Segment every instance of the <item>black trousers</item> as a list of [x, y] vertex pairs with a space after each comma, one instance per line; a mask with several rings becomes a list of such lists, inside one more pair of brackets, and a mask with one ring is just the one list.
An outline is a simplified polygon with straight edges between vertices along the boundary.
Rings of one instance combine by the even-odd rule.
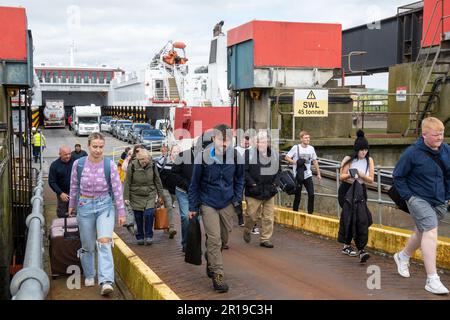
[[308, 194], [308, 202], [307, 209], [309, 214], [312, 214], [314, 210], [314, 189], [313, 180], [311, 176], [310, 178], [303, 180], [302, 184], [298, 184], [293, 204], [293, 210], [298, 212], [301, 199], [301, 193], [303, 185], [306, 187], [306, 190]]

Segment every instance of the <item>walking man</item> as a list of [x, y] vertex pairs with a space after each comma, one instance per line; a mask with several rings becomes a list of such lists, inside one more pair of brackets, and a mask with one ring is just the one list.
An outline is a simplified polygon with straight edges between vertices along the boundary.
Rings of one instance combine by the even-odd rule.
[[59, 150], [59, 158], [54, 161], [50, 166], [49, 173], [48, 182], [52, 190], [56, 193], [57, 197], [57, 216], [60, 218], [66, 217], [68, 213], [69, 202], [70, 186], [71, 173], [74, 160], [71, 156], [71, 152], [70, 148], [66, 146], [62, 146]]
[[315, 168], [317, 173], [317, 177], [320, 182], [321, 176], [316, 153], [314, 147], [310, 145], [310, 137], [309, 133], [305, 131], [300, 131], [300, 139], [301, 143], [292, 147], [291, 149], [285, 157], [286, 161], [293, 165], [294, 175], [296, 178], [298, 185], [293, 204], [293, 210], [298, 212], [300, 203], [302, 187], [305, 186], [308, 194], [308, 213], [312, 214], [314, 210], [314, 188], [312, 176], [311, 163]]
[[72, 155], [71, 155], [74, 161], [79, 159], [80, 158], [84, 157], [88, 155], [87, 152], [81, 149], [81, 145], [79, 144], [75, 144], [75, 149], [76, 150], [72, 151]]
[[223, 243], [228, 243], [228, 235], [232, 230], [235, 207], [241, 203], [244, 183], [244, 167], [242, 159], [238, 159], [237, 153], [232, 145], [233, 136], [231, 128], [223, 124], [214, 128], [213, 142], [201, 153], [196, 156], [191, 183], [188, 191], [189, 203], [189, 218], [194, 217], [200, 209], [206, 235], [206, 247], [207, 275], [212, 278], [214, 289], [220, 293], [227, 292], [229, 288], [224, 279], [224, 274], [221, 248]]
[[245, 227], [243, 235], [244, 241], [249, 243], [251, 239], [251, 230], [254, 226], [258, 216], [261, 216], [261, 233], [260, 246], [267, 248], [274, 248], [271, 238], [273, 233], [274, 217], [274, 199], [277, 192], [277, 188], [275, 184], [275, 179], [280, 169], [279, 156], [277, 152], [269, 147], [269, 140], [266, 132], [262, 131], [258, 133], [256, 147], [246, 151], [245, 156], [245, 193], [247, 205], [247, 209], [245, 213]]
[[417, 249], [421, 248], [427, 276], [425, 290], [435, 294], [448, 294], [449, 290], [441, 282], [436, 270], [436, 252], [438, 236], [438, 222], [444, 218], [450, 198], [450, 147], [444, 143], [444, 125], [439, 119], [432, 117], [422, 120], [422, 135], [415, 144], [409, 147], [401, 156], [393, 172], [394, 185], [402, 199], [406, 200], [411, 216], [415, 220], [416, 227], [405, 248], [393, 256], [397, 266], [398, 273], [403, 277], [410, 278], [409, 261]]

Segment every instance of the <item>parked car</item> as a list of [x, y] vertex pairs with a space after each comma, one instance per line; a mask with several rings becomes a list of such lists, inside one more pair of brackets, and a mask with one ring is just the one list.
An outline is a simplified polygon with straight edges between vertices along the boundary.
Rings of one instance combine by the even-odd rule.
[[156, 150], [160, 150], [162, 146], [162, 145], [166, 140], [165, 136], [161, 130], [152, 129], [150, 130], [142, 130], [139, 135], [138, 138], [137, 143], [144, 145], [145, 149]]
[[110, 119], [108, 120], [101, 120], [101, 132], [110, 132], [111, 128], [111, 124], [117, 121], [117, 120]]
[[150, 124], [146, 123], [135, 123], [131, 126], [133, 127], [128, 131], [128, 135], [126, 141], [130, 142], [132, 144], [136, 144], [137, 142], [139, 133], [143, 130], [148, 130], [152, 129], [152, 126]]
[[132, 126], [132, 124], [130, 123], [121, 123], [117, 129], [117, 138], [120, 140], [126, 141], [127, 137], [128, 137], [128, 133]]
[[132, 123], [132, 121], [128, 120], [117, 120], [117, 121], [111, 129], [111, 134], [115, 137], [117, 138], [117, 133], [118, 135], [117, 131], [118, 127], [122, 124], [124, 124], [126, 123], [131, 125]]

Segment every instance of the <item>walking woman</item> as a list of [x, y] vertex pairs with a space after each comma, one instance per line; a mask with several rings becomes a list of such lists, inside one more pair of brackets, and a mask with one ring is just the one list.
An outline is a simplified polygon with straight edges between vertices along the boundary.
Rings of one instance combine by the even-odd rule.
[[[353, 155], [345, 157], [342, 162], [340, 172], [340, 177], [341, 183], [338, 193], [338, 200], [342, 210], [339, 229], [338, 242], [345, 244], [341, 252], [353, 257], [358, 256], [362, 264], [367, 261], [370, 256], [364, 249], [368, 241], [368, 230], [372, 222], [372, 216], [367, 206], [367, 192], [366, 183], [373, 183], [374, 179], [374, 161], [369, 155], [369, 144], [362, 130], [358, 130], [355, 142]], [[351, 243], [353, 239], [359, 252], [357, 252], [352, 248]]]
[[136, 238], [138, 245], [151, 245], [153, 241], [153, 223], [156, 198], [157, 194], [164, 198], [163, 188], [158, 171], [155, 167], [147, 149], [140, 149], [136, 155], [136, 159], [131, 162], [128, 167], [124, 185], [124, 200], [126, 205], [130, 205], [134, 212], [137, 229]]
[[101, 287], [101, 294], [106, 295], [113, 292], [114, 276], [114, 265], [112, 253], [112, 238], [116, 217], [113, 200], [119, 217], [119, 226], [125, 222], [125, 212], [121, 184], [117, 168], [112, 160], [104, 159], [105, 137], [100, 133], [92, 133], [88, 139], [88, 156], [79, 159], [74, 162], [71, 175], [71, 180], [69, 210], [69, 215], [73, 216], [76, 212], [82, 246], [78, 253], [83, 269], [85, 277], [85, 287], [95, 286], [95, 252], [97, 246], [98, 258], [98, 282]]

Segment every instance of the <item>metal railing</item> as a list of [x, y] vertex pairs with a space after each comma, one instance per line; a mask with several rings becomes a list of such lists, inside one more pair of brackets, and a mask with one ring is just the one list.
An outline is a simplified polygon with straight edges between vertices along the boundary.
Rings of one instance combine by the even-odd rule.
[[[43, 269], [43, 241], [45, 221], [43, 214], [43, 205], [44, 201], [43, 197], [44, 183], [42, 177], [42, 169], [39, 174], [37, 184], [33, 191], [33, 197], [31, 198], [32, 208], [32, 213], [26, 218], [26, 225], [28, 229], [28, 233], [26, 246], [25, 257], [23, 267], [13, 278], [10, 285], [10, 291], [13, 300], [44, 300], [49, 292], [50, 282], [47, 274]], [[41, 157], [41, 167], [42, 165], [42, 155]]]
[[[374, 183], [370, 185], [376, 188], [377, 198], [368, 198], [367, 201], [369, 203], [374, 203], [378, 204], [377, 212], [379, 225], [383, 223], [382, 222], [381, 205], [390, 205], [395, 206], [395, 202], [388, 200], [382, 200], [382, 184], [381, 177], [388, 177], [392, 178], [392, 174], [389, 174], [389, 170], [393, 170], [395, 167], [383, 166], [375, 166], [374, 171]], [[338, 200], [338, 192], [340, 184], [340, 174], [341, 164], [329, 164], [330, 160], [324, 159], [319, 159], [319, 164], [323, 161], [329, 162], [325, 165], [321, 164], [319, 169], [327, 169], [335, 172], [336, 186], [336, 193], [320, 193], [314, 192], [315, 196], [332, 198], [336, 199], [336, 214], [339, 218], [341, 210]], [[281, 203], [280, 193], [278, 193], [278, 203]], [[302, 194], [307, 194], [307, 192], [303, 189]], [[304, 201], [304, 205], [306, 205], [307, 201]]]

